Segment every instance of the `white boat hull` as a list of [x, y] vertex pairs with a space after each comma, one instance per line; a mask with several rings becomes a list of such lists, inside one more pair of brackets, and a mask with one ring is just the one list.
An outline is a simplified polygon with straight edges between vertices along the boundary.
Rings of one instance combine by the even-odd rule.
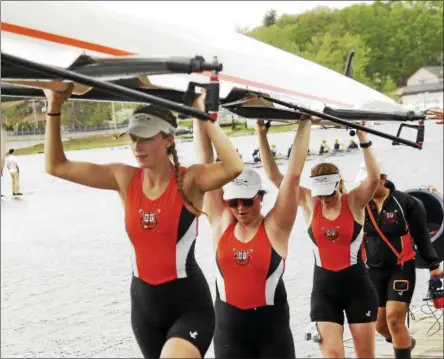
[[[234, 88], [254, 90], [287, 101], [321, 111], [325, 105], [342, 108], [377, 110], [381, 108], [387, 109], [400, 110], [400, 105], [386, 96], [354, 80], [314, 63], [243, 35], [234, 32], [215, 36], [210, 29], [203, 29], [200, 33], [177, 26], [162, 24], [158, 19], [166, 15], [150, 12], [122, 16], [114, 10], [106, 7], [106, 3], [90, 2], [11, 1], [1, 3], [2, 19], [1, 50], [6, 53], [44, 64], [63, 67], [67, 67], [82, 54], [102, 57], [139, 55], [144, 57], [163, 56], [182, 56], [193, 57], [201, 54], [208, 62], [216, 55], [225, 68], [220, 76], [221, 86], [221, 98], [225, 97]], [[190, 75], [152, 75], [147, 78], [154, 86], [165, 87], [185, 91], [189, 81], [199, 81], [208, 80], [207, 75], [194, 74]]]

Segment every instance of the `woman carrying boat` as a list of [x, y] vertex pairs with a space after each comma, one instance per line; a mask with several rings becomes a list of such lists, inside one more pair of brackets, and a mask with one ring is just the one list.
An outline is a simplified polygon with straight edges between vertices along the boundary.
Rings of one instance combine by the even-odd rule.
[[[45, 151], [46, 171], [54, 176], [86, 186], [102, 189], [114, 190], [119, 194], [125, 210], [125, 227], [134, 248], [135, 257], [131, 287], [131, 321], [135, 336], [145, 358], [203, 358], [210, 344], [214, 331], [214, 310], [208, 284], [195, 259], [194, 250], [197, 231], [197, 218], [201, 213], [204, 193], [221, 187], [239, 175], [244, 166], [232, 144], [217, 123], [208, 121], [201, 124], [201, 128], [211, 140], [220, 155], [221, 162], [204, 165], [195, 165], [188, 168], [181, 167], [178, 160], [174, 139], [174, 134], [177, 127], [176, 118], [166, 109], [151, 105], [140, 107], [134, 111], [126, 131], [130, 135], [131, 145], [138, 167], [117, 163], [103, 165], [68, 160], [63, 150], [60, 133], [60, 114], [63, 104], [68, 98], [72, 90], [72, 83], [64, 92], [46, 91], [48, 103]], [[193, 106], [201, 110], [205, 107], [201, 96]]]
[[[408, 329], [405, 324], [409, 306], [414, 292], [416, 275], [415, 260], [416, 255], [414, 243], [419, 254], [429, 269], [431, 278], [437, 277], [442, 278], [443, 274], [440, 268], [440, 262], [432, 246], [426, 220], [427, 218], [426, 211], [422, 203], [409, 194], [396, 190], [394, 184], [387, 185], [388, 180], [386, 173], [381, 173], [379, 183], [372, 200], [366, 205], [366, 215], [364, 229], [364, 258], [369, 269], [370, 276], [378, 293], [378, 300], [379, 306], [376, 326], [376, 330], [389, 342], [393, 344], [396, 359], [411, 359], [411, 351], [415, 344], [415, 340], [410, 337]], [[356, 180], [358, 183], [366, 172], [361, 170]]]
[[[294, 343], [289, 321], [289, 310], [286, 291], [282, 276], [284, 272], [290, 234], [297, 214], [298, 191], [293, 190], [298, 187], [309, 143], [311, 124], [310, 119], [301, 123], [294, 141], [295, 145], [289, 161], [289, 171], [282, 181], [275, 204], [267, 215], [261, 215], [261, 207], [265, 192], [262, 186], [260, 177], [253, 169], [244, 169], [241, 175], [222, 189], [206, 193], [204, 203], [204, 210], [207, 214], [211, 228], [217, 266], [216, 295], [215, 305], [216, 313], [216, 326], [214, 340], [215, 358], [295, 358]], [[197, 149], [201, 163], [212, 163], [213, 159], [211, 140], [204, 130], [202, 123], [196, 121], [194, 132]], [[263, 121], [258, 121], [258, 132], [266, 131]]]
[[[320, 163], [311, 169], [312, 190], [299, 186], [299, 204], [302, 208], [310, 237], [313, 243], [315, 261], [310, 318], [318, 329], [321, 337], [320, 348], [325, 358], [345, 358], [343, 340], [344, 310], [347, 317], [356, 352], [357, 358], [375, 358], [375, 323], [377, 312], [377, 295], [361, 257], [362, 230], [365, 214], [365, 206], [372, 197], [379, 181], [379, 171], [375, 157], [371, 150], [372, 143], [368, 140], [366, 132], [357, 131], [369, 175], [360, 185], [349, 193], [345, 192], [344, 183], [337, 167], [330, 163]], [[262, 140], [260, 148], [266, 174], [276, 187], [280, 188], [283, 176], [270, 155], [270, 150], [266, 141]], [[263, 132], [260, 136], [267, 136]]]

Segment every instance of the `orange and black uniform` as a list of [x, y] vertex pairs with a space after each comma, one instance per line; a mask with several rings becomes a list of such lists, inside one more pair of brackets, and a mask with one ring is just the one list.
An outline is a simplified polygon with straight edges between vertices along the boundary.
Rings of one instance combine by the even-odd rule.
[[311, 322], [331, 322], [344, 325], [344, 310], [349, 324], [375, 322], [377, 315], [377, 295], [369, 277], [368, 271], [361, 258], [362, 230], [362, 225], [356, 222], [347, 204], [347, 194], [343, 194], [340, 213], [336, 219], [330, 220], [323, 216], [321, 202], [317, 199], [312, 220], [308, 232], [312, 240], [315, 263], [312, 294], [311, 299]]
[[218, 271], [216, 281], [217, 295], [215, 303], [216, 315], [216, 327], [214, 341], [215, 357], [220, 358], [295, 358], [294, 344], [289, 322], [289, 310], [286, 291], [282, 277], [285, 267], [285, 260], [274, 250], [266, 233], [263, 221], [252, 240], [246, 243], [237, 240], [234, 233], [236, 223], [232, 223], [221, 236], [217, 248], [216, 259]]
[[[416, 244], [418, 252], [427, 264], [428, 268], [433, 269], [438, 268], [440, 262], [432, 246], [426, 223], [427, 214], [422, 203], [411, 195], [391, 188], [389, 195], [383, 203], [381, 212], [379, 214], [374, 201], [370, 201], [369, 206], [379, 228], [401, 257], [400, 259], [381, 238], [374, 226], [368, 214], [368, 208], [366, 208], [366, 218], [364, 228], [365, 235], [364, 240], [364, 254], [371, 278], [378, 293], [379, 307], [385, 307], [388, 300], [410, 303], [414, 291], [416, 278], [415, 267], [416, 252], [414, 246]], [[409, 284], [397, 287], [396, 281], [402, 281]]]
[[184, 205], [184, 200], [178, 189], [173, 169], [167, 189], [155, 200], [148, 199], [144, 194], [142, 188], [144, 170], [140, 169], [132, 180], [127, 195], [125, 213], [126, 229], [134, 248], [133, 280], [131, 286], [131, 320], [136, 339], [145, 358], [159, 358], [164, 343], [169, 339], [175, 337], [184, 339], [195, 345], [204, 356], [210, 344], [214, 331], [215, 320], [212, 300], [208, 284], [196, 261], [194, 252], [197, 233], [197, 218]]

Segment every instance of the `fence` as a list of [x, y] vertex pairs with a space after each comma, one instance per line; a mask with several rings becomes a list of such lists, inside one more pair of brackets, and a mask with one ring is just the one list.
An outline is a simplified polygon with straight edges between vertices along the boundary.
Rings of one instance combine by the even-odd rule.
[[[68, 133], [91, 132], [99, 131], [112, 130], [118, 130], [127, 127], [127, 124], [109, 125], [103, 125], [90, 126], [61, 126], [61, 133]], [[16, 131], [6, 131], [7, 136], [25, 136], [40, 135], [44, 135], [46, 129], [40, 128], [31, 128], [31, 129]]]

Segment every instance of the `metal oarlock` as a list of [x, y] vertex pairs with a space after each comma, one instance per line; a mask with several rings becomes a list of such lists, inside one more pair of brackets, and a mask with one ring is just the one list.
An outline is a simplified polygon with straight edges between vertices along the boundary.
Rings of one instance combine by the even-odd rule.
[[213, 64], [215, 68], [212, 72], [210, 78], [210, 82], [207, 86], [206, 89], [205, 110], [214, 121], [218, 120], [219, 106], [219, 96], [220, 90], [219, 77], [219, 73], [217, 69], [218, 59], [216, 56], [213, 59]]
[[[218, 119], [219, 107], [220, 84], [219, 83], [219, 72], [222, 68], [222, 65], [218, 63], [218, 58], [215, 56], [213, 59], [212, 67], [213, 69], [210, 76], [210, 82], [205, 84], [194, 82], [189, 82], [187, 90], [183, 97], [183, 103], [188, 106], [191, 106], [196, 96], [196, 87], [202, 88], [206, 90], [205, 105], [205, 111], [208, 115], [210, 120], [215, 121]], [[181, 118], [185, 118], [185, 116], [178, 116]]]
[[[399, 128], [397, 133], [397, 137], [399, 137], [402, 131], [402, 128], [405, 127], [415, 129], [417, 130], [416, 144], [422, 148], [424, 141], [425, 128], [423, 120], [420, 120], [417, 125], [408, 124], [402, 123]], [[403, 144], [398, 141], [400, 140], [393, 140], [392, 145], [400, 145]]]

